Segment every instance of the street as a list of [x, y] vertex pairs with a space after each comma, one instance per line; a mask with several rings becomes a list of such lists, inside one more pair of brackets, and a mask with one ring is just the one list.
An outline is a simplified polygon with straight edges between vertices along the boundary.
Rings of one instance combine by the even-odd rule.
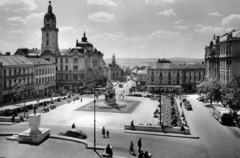
[[204, 103], [200, 102], [196, 99], [197, 95], [190, 95], [190, 96], [186, 98], [191, 102], [193, 109], [193, 111], [184, 111], [185, 115], [187, 112], [187, 114], [200, 138], [201, 143], [207, 152], [210, 157], [216, 157], [220, 158], [220, 157], [224, 158], [229, 157], [240, 157], [240, 129], [234, 126], [229, 126], [223, 125], [216, 120], [212, 115], [212, 108], [208, 107], [209, 103]]

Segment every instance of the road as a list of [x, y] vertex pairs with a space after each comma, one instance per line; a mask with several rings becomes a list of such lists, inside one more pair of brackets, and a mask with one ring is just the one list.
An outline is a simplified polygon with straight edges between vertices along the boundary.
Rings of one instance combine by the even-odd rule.
[[197, 95], [190, 95], [190, 96], [186, 98], [191, 102], [193, 109], [193, 111], [185, 111], [189, 117], [196, 131], [200, 137], [200, 140], [203, 146], [209, 155], [211, 157], [224, 158], [228, 157], [228, 158], [232, 157], [235, 158], [240, 157], [240, 129], [234, 126], [229, 126], [223, 125], [216, 120], [212, 115], [212, 109], [209, 105], [209, 103], [203, 103], [196, 100]]

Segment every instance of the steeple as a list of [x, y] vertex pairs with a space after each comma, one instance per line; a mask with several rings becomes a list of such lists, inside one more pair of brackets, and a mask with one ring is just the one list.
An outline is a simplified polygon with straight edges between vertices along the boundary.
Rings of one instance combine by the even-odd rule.
[[82, 39], [82, 42], [87, 42], [87, 39], [85, 31], [84, 32]]
[[116, 64], [115, 58], [115, 54], [113, 54], [112, 60], [112, 64]]
[[48, 13], [52, 13], [52, 10], [51, 1], [49, 1], [48, 12]]

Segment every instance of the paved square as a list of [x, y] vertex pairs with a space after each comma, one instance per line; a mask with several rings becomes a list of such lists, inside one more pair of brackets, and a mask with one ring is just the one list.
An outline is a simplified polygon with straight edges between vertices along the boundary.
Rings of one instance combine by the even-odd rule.
[[[120, 113], [100, 112], [96, 112], [96, 122], [97, 128], [101, 128], [104, 126], [109, 128], [119, 129], [123, 129], [125, 124], [130, 124], [131, 121], [134, 120], [135, 125], [142, 124], [147, 124], [151, 123], [153, 126], [158, 124], [159, 120], [158, 118], [154, 118], [153, 115], [154, 112], [158, 106], [158, 101], [152, 100], [148, 98], [138, 97], [128, 97], [128, 96], [124, 99], [129, 100], [139, 101], [140, 103], [136, 109], [131, 113]], [[83, 98], [83, 101], [81, 102], [78, 100], [61, 106], [47, 113], [43, 113], [41, 117], [42, 117], [42, 124], [63, 125], [71, 127], [74, 122], [77, 127], [94, 127], [94, 115], [93, 111], [79, 111], [75, 110], [78, 109], [93, 101], [93, 98]], [[105, 99], [102, 95], [99, 99]]]
[[[98, 107], [96, 106], [95, 111], [96, 110], [97, 112], [101, 112], [118, 113], [127, 113], [129, 114], [133, 112], [138, 106], [141, 102], [140, 101], [130, 100], [124, 100], [126, 104], [126, 106], [121, 108], [114, 107], [110, 108], [112, 107]], [[93, 112], [94, 110], [94, 101], [91, 101], [91, 102], [75, 110], [78, 111], [91, 111]], [[96, 104], [97, 105], [98, 103], [98, 102], [102, 102], [105, 100], [103, 99], [98, 99], [98, 100]]]

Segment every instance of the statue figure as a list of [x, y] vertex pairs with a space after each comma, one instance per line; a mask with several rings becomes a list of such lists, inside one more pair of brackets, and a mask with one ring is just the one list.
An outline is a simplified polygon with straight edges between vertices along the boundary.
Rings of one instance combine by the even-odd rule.
[[33, 109], [34, 111], [34, 115], [36, 115], [36, 107], [35, 105]]

